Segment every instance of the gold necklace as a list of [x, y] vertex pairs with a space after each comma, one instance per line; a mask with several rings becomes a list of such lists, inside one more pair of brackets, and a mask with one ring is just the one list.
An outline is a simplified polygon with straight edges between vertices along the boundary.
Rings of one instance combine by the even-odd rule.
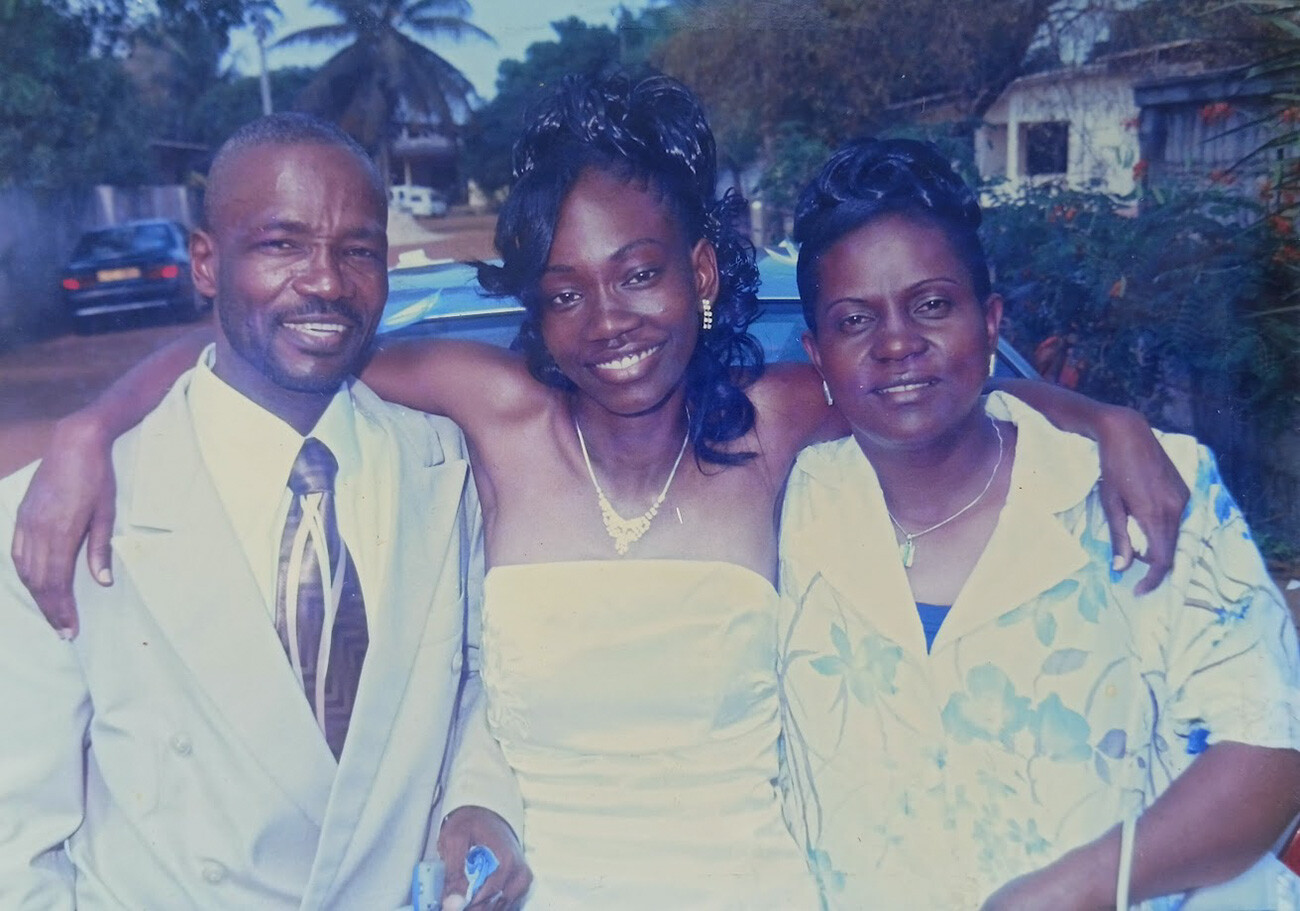
[[898, 544], [900, 557], [905, 568], [910, 568], [914, 562], [915, 552], [914, 540], [950, 523], [979, 503], [989, 491], [1000, 466], [1004, 452], [1002, 435], [996, 421], [991, 421], [998, 441], [998, 455], [992, 473], [980, 493], [970, 502], [944, 520], [918, 532], [910, 533], [905, 530], [887, 507], [887, 514], [894, 525], [905, 539]]
[[662, 489], [648, 510], [639, 516], [629, 519], [623, 518], [614, 508], [606, 496], [598, 481], [591, 462], [582, 432], [575, 414], [574, 425], [585, 464], [596, 493], [606, 531], [613, 538], [616, 552], [620, 555], [626, 555], [631, 544], [637, 541], [646, 533], [664, 500], [673, 481], [690, 439], [689, 418], [687, 431], [676, 459]]

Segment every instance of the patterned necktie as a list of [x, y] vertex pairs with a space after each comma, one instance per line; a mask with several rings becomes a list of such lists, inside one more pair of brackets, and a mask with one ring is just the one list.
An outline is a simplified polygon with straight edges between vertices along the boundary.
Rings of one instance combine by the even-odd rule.
[[281, 543], [277, 588], [276, 627], [294, 670], [302, 683], [306, 697], [336, 759], [341, 754], [368, 644], [368, 636], [363, 598], [356, 569], [338, 528], [333, 494], [337, 463], [327, 446], [314, 438], [306, 439], [291, 470], [288, 485], [293, 494]]

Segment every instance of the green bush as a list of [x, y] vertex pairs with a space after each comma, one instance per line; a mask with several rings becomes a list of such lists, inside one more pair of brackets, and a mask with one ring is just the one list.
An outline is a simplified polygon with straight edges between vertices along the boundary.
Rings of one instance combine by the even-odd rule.
[[1155, 425], [1194, 433], [1218, 453], [1225, 475], [1257, 529], [1281, 551], [1295, 546], [1297, 502], [1279, 503], [1276, 491], [1288, 486], [1268, 457], [1271, 443], [1300, 417], [1300, 330], [1296, 320], [1293, 267], [1300, 254], [1292, 222], [1276, 215], [1267, 218], [1252, 200], [1211, 186], [1203, 191], [1151, 195], [1142, 201], [1040, 187], [987, 207], [985, 237], [997, 286], [1007, 300], [1003, 334], [1049, 378], [1097, 398], [1140, 408]]

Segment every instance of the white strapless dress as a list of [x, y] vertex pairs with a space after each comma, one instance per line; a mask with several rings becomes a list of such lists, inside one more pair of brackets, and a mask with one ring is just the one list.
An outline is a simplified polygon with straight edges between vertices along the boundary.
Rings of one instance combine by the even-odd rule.
[[651, 911], [674, 909], [817, 909], [819, 902], [801, 853], [783, 825], [777, 784], [779, 712], [775, 667], [777, 595], [767, 580], [746, 568], [726, 563], [665, 560], [614, 560], [498, 566], [487, 574], [483, 620], [483, 675], [490, 725], [517, 777], [525, 804], [524, 848], [535, 878], [527, 910], [588, 909]]

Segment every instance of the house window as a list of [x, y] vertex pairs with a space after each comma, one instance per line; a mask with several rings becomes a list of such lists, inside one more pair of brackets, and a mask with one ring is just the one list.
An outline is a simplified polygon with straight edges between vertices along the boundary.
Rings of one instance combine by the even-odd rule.
[[1025, 174], [1029, 176], [1065, 174], [1068, 170], [1069, 132], [1069, 122], [1042, 122], [1022, 125], [1022, 138], [1025, 160]]

